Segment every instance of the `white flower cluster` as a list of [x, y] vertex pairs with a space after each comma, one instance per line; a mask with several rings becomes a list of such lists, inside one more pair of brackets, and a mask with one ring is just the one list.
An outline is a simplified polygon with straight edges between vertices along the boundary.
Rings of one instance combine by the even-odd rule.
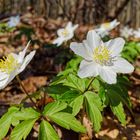
[[[134, 68], [131, 64], [124, 59], [122, 58], [120, 54], [124, 46], [125, 42], [123, 38], [116, 38], [111, 40], [107, 42], [103, 42], [101, 39], [104, 35], [108, 35], [109, 31], [116, 27], [116, 26], [120, 23], [115, 20], [113, 22], [107, 23], [102, 24], [99, 29], [92, 30], [87, 33], [87, 38], [81, 43], [71, 42], [70, 47], [74, 53], [82, 57], [83, 57], [78, 73], [78, 76], [82, 78], [89, 77], [95, 77], [99, 75], [103, 80], [109, 84], [113, 84], [116, 83], [117, 73], [129, 73], [133, 72]], [[18, 54], [12, 53], [2, 59], [0, 59], [0, 89], [1, 89], [5, 88], [8, 84], [10, 82], [14, 79], [15, 76], [22, 72], [32, 59], [35, 54], [35, 51], [30, 52], [25, 58], [25, 54], [29, 45], [29, 42], [23, 51], [22, 51]], [[78, 26], [78, 24], [73, 26], [71, 22], [69, 22], [66, 27], [58, 30], [57, 33], [59, 37], [52, 43], [57, 44], [57, 46], [60, 46], [64, 41], [68, 41], [70, 39], [74, 36], [74, 32]], [[128, 29], [128, 27], [125, 27], [122, 31], [122, 36], [128, 37], [128, 33], [130, 35], [132, 31], [132, 29]], [[138, 29], [138, 31], [133, 32], [136, 37], [140, 37], [140, 29]]]
[[130, 28], [127, 26], [122, 27], [124, 28], [120, 28], [120, 36], [121, 36], [127, 39], [127, 38], [132, 37], [139, 39], [140, 39], [140, 28], [139, 28], [136, 30], [132, 29], [134, 28]]
[[[72, 27], [72, 22], [68, 22], [68, 23], [65, 28], [58, 29], [57, 32], [58, 38], [53, 41], [53, 44], [57, 44], [57, 46], [63, 45], [62, 44], [62, 43], [67, 41], [73, 38], [74, 34], [74, 31], [77, 29], [78, 25], [79, 24], [77, 24], [73, 26]], [[102, 37], [107, 36], [105, 35], [109, 35], [109, 32], [121, 23], [119, 22], [115, 19], [116, 20], [114, 20], [111, 22], [101, 24], [100, 27], [95, 29], [96, 32]]]
[[113, 21], [101, 24], [100, 27], [95, 29], [95, 30], [98, 34], [99, 35], [102, 37], [106, 37], [104, 36], [109, 35], [109, 32], [121, 23], [119, 22], [115, 19], [114, 21], [113, 19]]

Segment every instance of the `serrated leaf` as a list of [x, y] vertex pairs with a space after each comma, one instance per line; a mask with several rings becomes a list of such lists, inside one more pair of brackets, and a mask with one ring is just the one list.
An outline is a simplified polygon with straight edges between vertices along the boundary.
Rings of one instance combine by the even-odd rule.
[[65, 70], [60, 72], [58, 75], [58, 76], [65, 77], [70, 73], [73, 73], [73, 69], [71, 68], [67, 68], [69, 69], [65, 69]]
[[83, 103], [84, 96], [82, 95], [79, 96], [73, 100], [70, 104], [70, 105], [72, 108], [72, 113], [75, 117], [77, 115], [82, 107]]
[[[118, 82], [117, 83], [115, 87], [115, 84], [112, 88], [120, 95], [120, 97], [123, 102], [128, 108], [129, 109], [131, 109], [132, 106], [129, 95], [128, 96], [128, 91], [126, 87], [130, 84], [129, 81], [122, 77], [120, 78], [118, 78]], [[116, 86], [118, 88], [115, 90]]]
[[64, 80], [65, 82], [65, 76], [61, 75], [63, 76], [59, 76], [57, 75], [50, 84], [50, 86], [57, 85], [63, 83]]
[[86, 110], [90, 119], [93, 124], [94, 129], [97, 133], [99, 131], [101, 127], [102, 117], [101, 112], [102, 108], [102, 104], [99, 97], [95, 93], [88, 91], [90, 92], [86, 92], [85, 94], [86, 102]]
[[70, 90], [68, 86], [65, 86], [61, 84], [57, 84], [59, 85], [55, 85], [49, 86], [49, 87], [45, 89], [49, 94], [61, 94], [65, 93], [65, 92]]
[[13, 115], [19, 110], [17, 107], [11, 107], [7, 110], [9, 111], [3, 115], [0, 120], [0, 139], [4, 138], [6, 135], [12, 122]]
[[27, 120], [22, 122], [15, 127], [12, 132], [10, 138], [10, 140], [23, 140], [21, 139], [25, 140], [28, 135], [30, 132], [36, 120], [37, 119], [29, 119], [31, 120]]
[[77, 70], [80, 62], [81, 62], [82, 58], [76, 55], [76, 57], [72, 59], [68, 62], [66, 66], [66, 70], [72, 68], [70, 69]]
[[39, 131], [39, 135], [38, 140], [60, 140], [60, 138], [59, 138], [57, 133], [56, 132], [50, 124], [51, 123], [47, 123], [49, 122], [43, 120], [40, 125]]
[[71, 114], [64, 112], [57, 112], [57, 113], [49, 115], [48, 118], [55, 122], [57, 124], [69, 130], [71, 129], [75, 131], [76, 132], [80, 132], [84, 133], [87, 131], [85, 129], [77, 119], [76, 121], [76, 118]]
[[63, 84], [70, 87], [75, 88], [77, 91], [77, 89], [81, 91], [82, 92], [84, 92], [85, 88], [86, 88], [85, 79], [81, 79], [75, 75], [73, 74], [69, 74], [67, 77], [67, 79]]
[[93, 80], [92, 85], [94, 89], [95, 90], [99, 91], [100, 87], [100, 83], [98, 79], [97, 78]]
[[43, 112], [44, 115], [50, 115], [65, 109], [67, 106], [67, 104], [63, 102], [55, 101], [57, 102], [53, 102], [46, 105]]
[[55, 99], [55, 100], [59, 100], [60, 97], [65, 93], [71, 90], [70, 89], [68, 86], [65, 86], [61, 84], [56, 84], [58, 85], [52, 85], [48, 87], [44, 90], [48, 91], [46, 92], [50, 94], [49, 95]]
[[126, 118], [124, 111], [122, 102], [119, 97], [117, 93], [116, 92], [116, 91], [109, 89], [108, 88], [107, 94], [109, 97], [110, 102], [110, 106], [113, 112], [117, 117], [121, 123], [125, 125], [126, 123], [125, 117]]
[[70, 101], [74, 100], [78, 95], [79, 97], [79, 91], [75, 90], [68, 90], [70, 91], [66, 91], [65, 93], [58, 97], [58, 100], [61, 101]]
[[101, 100], [98, 94], [94, 94], [96, 93], [89, 91], [85, 93], [85, 96], [87, 100], [91, 103], [93, 103], [97, 106], [100, 111], [102, 111], [103, 108]]
[[38, 118], [40, 115], [40, 113], [36, 111], [32, 108], [31, 107], [29, 108], [23, 108], [16, 113], [14, 115], [13, 119], [18, 120], [26, 120]]
[[104, 107], [108, 106], [109, 104], [109, 99], [107, 95], [106, 94], [105, 88], [104, 87], [100, 87], [100, 89], [98, 93], [101, 100], [102, 100]]

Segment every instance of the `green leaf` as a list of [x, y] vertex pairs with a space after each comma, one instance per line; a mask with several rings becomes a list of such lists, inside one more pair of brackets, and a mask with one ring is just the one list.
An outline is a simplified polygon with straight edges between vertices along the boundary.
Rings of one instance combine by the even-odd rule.
[[91, 103], [93, 103], [97, 106], [100, 111], [102, 111], [103, 108], [101, 100], [98, 94], [93, 93], [95, 92], [87, 91], [85, 94], [86, 99]]
[[60, 137], [59, 139], [58, 135], [51, 125], [46, 121], [43, 120], [40, 125], [39, 131], [39, 135], [38, 140], [60, 140]]
[[67, 68], [69, 69], [65, 69], [65, 70], [60, 72], [57, 76], [61, 76], [61, 78], [64, 77], [66, 77], [68, 74], [73, 73], [74, 70], [71, 68]]
[[65, 86], [61, 84], [57, 84], [59, 85], [55, 85], [49, 86], [50, 87], [46, 88], [46, 91], [50, 94], [61, 94], [66, 92], [70, 90], [68, 86]]
[[77, 115], [82, 107], [83, 103], [84, 96], [82, 95], [79, 96], [73, 100], [70, 104], [70, 105], [72, 108], [72, 113], [75, 117]]
[[102, 105], [101, 101], [98, 95], [92, 92], [89, 91], [85, 93], [86, 103], [86, 110], [90, 119], [93, 124], [94, 129], [97, 133], [99, 131], [101, 127], [102, 115], [101, 116]]
[[0, 120], [0, 139], [4, 138], [6, 135], [12, 122], [13, 115], [19, 110], [17, 107], [11, 107], [7, 110], [9, 111], [3, 115]]
[[59, 96], [58, 100], [61, 101], [70, 101], [74, 100], [78, 95], [79, 97], [79, 92], [76, 90], [70, 90], [66, 92], [60, 96]]
[[63, 83], [65, 80], [65, 76], [61, 75], [63, 76], [60, 75], [60, 76], [57, 75], [50, 84], [50, 86], [51, 86]]
[[37, 119], [29, 119], [31, 120], [26, 120], [17, 125], [13, 130], [10, 137], [10, 140], [20, 140], [24, 139], [25, 140], [28, 135], [30, 132], [36, 120]]
[[110, 102], [110, 106], [113, 112], [117, 117], [121, 123], [125, 125], [126, 123], [125, 117], [126, 118], [123, 107], [122, 101], [121, 101], [119, 96], [115, 90], [109, 89], [108, 88], [107, 94], [109, 98]]
[[75, 131], [76, 132], [80, 132], [84, 133], [87, 131], [85, 129], [77, 119], [76, 121], [76, 118], [71, 114], [64, 112], [57, 112], [57, 113], [49, 115], [48, 117], [47, 115], [48, 118], [56, 123], [61, 126], [69, 130], [71, 129]]
[[76, 55], [76, 57], [72, 59], [67, 63], [66, 68], [66, 69], [70, 69], [70, 68], [74, 70], [77, 70], [80, 62], [81, 62], [82, 58]]
[[128, 91], [126, 87], [127, 87], [131, 84], [130, 83], [125, 77], [120, 77], [119, 79], [118, 77], [118, 81], [115, 87], [115, 85], [113, 86], [112, 87], [113, 91], [114, 90], [119, 94], [120, 98], [124, 104], [129, 108], [127, 109], [131, 109], [132, 106], [129, 95], [128, 96]]
[[57, 102], [53, 102], [46, 105], [43, 112], [44, 115], [50, 115], [65, 109], [67, 106], [67, 104], [63, 102], [55, 101]]
[[100, 87], [100, 83], [98, 79], [97, 78], [93, 80], [92, 85], [94, 89], [95, 90], [99, 91]]
[[13, 119], [18, 120], [26, 120], [38, 118], [40, 115], [40, 113], [39, 113], [32, 108], [31, 107], [29, 108], [22, 108], [21, 110], [14, 114], [14, 115]]
[[59, 85], [53, 85], [46, 88], [47, 94], [48, 92], [50, 96], [57, 100], [59, 100], [60, 97], [66, 92], [70, 91], [70, 88], [61, 84], [57, 84]]
[[105, 107], [109, 105], [109, 99], [107, 95], [104, 87], [100, 87], [100, 89], [98, 93], [101, 100], [102, 100], [104, 108]]
[[84, 92], [85, 88], [86, 88], [85, 79], [82, 79], [73, 74], [69, 74], [67, 77], [67, 79], [64, 83], [64, 85], [74, 88], [77, 90], [77, 89], [81, 91], [82, 92]]

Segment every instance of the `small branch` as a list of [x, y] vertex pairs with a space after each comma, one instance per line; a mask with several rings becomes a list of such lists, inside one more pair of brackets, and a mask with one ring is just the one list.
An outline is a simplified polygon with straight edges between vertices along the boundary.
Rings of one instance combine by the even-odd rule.
[[27, 91], [24, 86], [22, 82], [19, 77], [20, 76], [16, 76], [16, 78], [20, 85], [23, 91], [28, 97], [32, 103], [40, 113], [40, 110], [37, 106], [35, 102], [34, 102], [32, 98]]

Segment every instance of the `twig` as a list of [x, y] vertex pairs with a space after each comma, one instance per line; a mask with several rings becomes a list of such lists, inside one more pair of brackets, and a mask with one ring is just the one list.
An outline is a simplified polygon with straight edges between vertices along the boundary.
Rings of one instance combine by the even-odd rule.
[[36, 104], [33, 100], [31, 96], [29, 95], [22, 82], [19, 77], [20, 76], [16, 76], [16, 78], [20, 85], [23, 91], [28, 97], [32, 103], [40, 113], [40, 108], [39, 110]]

